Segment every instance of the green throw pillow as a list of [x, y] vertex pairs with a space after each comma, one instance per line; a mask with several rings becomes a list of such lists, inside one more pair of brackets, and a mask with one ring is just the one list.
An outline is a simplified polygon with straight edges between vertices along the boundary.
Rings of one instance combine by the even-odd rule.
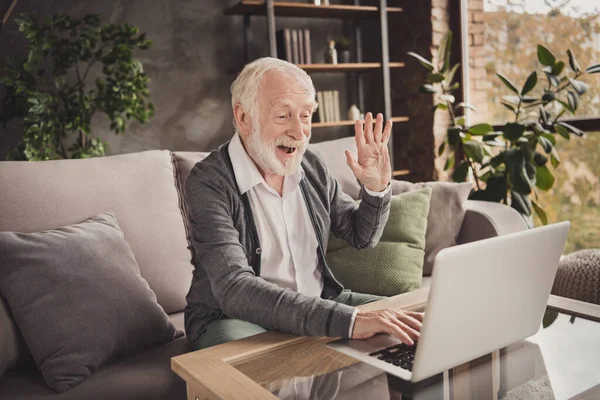
[[391, 296], [418, 289], [421, 283], [424, 258], [425, 238], [432, 188], [426, 187], [421, 189], [392, 196], [391, 201], [390, 216], [379, 242], [374, 248], [358, 250], [353, 248], [344, 241], [337, 238], [331, 233], [326, 259], [334, 275], [346, 288], [356, 292], [385, 296]]

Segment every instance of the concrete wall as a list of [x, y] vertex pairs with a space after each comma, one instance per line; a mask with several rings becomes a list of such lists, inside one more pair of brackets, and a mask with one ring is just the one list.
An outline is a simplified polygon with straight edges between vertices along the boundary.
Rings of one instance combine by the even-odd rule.
[[[128, 23], [138, 26], [153, 42], [151, 49], [145, 52], [139, 52], [139, 58], [151, 79], [150, 90], [157, 115], [149, 122], [143, 125], [132, 123], [126, 135], [118, 136], [108, 130], [102, 118], [94, 119], [93, 133], [109, 141], [109, 154], [126, 153], [151, 149], [163, 149], [197, 151], [211, 150], [230, 138], [233, 134], [229, 87], [244, 64], [243, 18], [239, 16], [224, 16], [223, 11], [238, 0], [114, 0], [92, 1], [62, 0], [20, 0], [12, 17], [22, 12], [31, 12], [43, 15], [67, 13], [78, 17], [92, 12], [99, 14], [104, 22]], [[327, 37], [337, 36], [343, 27], [340, 20], [301, 20], [289, 18], [278, 22], [287, 27], [310, 28], [313, 36], [313, 60], [321, 60]], [[0, 57], [26, 54], [26, 41], [16, 30], [15, 22], [10, 22], [0, 33]], [[250, 54], [254, 57], [267, 56], [265, 17], [252, 17], [253, 38]], [[17, 123], [11, 123], [6, 131], [0, 128], [0, 159], [4, 159], [9, 148], [17, 143], [22, 135], [22, 127]], [[341, 97], [345, 98], [344, 77], [338, 74], [320, 74], [313, 77], [317, 90], [341, 88]], [[349, 133], [344, 129], [314, 130], [314, 140], [332, 139]]]

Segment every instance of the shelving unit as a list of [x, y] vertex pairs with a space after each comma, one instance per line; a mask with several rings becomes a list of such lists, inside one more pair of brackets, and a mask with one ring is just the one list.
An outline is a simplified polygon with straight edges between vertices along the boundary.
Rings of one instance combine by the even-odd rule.
[[[404, 62], [390, 62], [388, 44], [388, 16], [403, 12], [401, 7], [387, 7], [387, 0], [379, 0], [379, 7], [359, 5], [359, 0], [354, 0], [354, 5], [316, 5], [308, 3], [298, 3], [269, 0], [241, 0], [225, 11], [225, 15], [240, 15], [244, 17], [244, 30], [246, 61], [250, 62], [249, 43], [251, 39], [250, 18], [254, 16], [266, 16], [269, 56], [277, 57], [275, 17], [286, 17], [323, 18], [350, 20], [354, 21], [354, 36], [356, 63], [326, 64], [298, 64], [299, 67], [310, 73], [350, 73], [355, 78], [357, 93], [357, 103], [360, 110], [366, 110], [362, 86], [362, 72], [381, 70], [382, 74], [382, 92], [384, 103], [383, 115], [385, 120], [391, 120], [395, 122], [406, 122], [409, 118], [405, 116], [391, 116], [390, 68], [404, 68]], [[380, 20], [382, 50], [381, 57], [381, 62], [362, 63], [362, 54], [361, 33], [359, 24], [361, 20]], [[349, 126], [354, 125], [354, 121], [318, 122], [312, 124], [313, 129], [323, 129], [332, 127]], [[407, 175], [407, 170], [394, 171], [394, 176]], [[393, 137], [390, 137], [389, 148], [391, 153], [393, 148]], [[392, 162], [393, 167], [393, 154], [390, 153]]]

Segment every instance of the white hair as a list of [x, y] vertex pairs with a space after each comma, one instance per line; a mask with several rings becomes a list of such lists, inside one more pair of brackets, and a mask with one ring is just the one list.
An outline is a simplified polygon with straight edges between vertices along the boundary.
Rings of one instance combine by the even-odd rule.
[[[232, 109], [239, 102], [250, 116], [253, 122], [258, 122], [257, 105], [257, 97], [260, 83], [265, 73], [273, 70], [281, 72], [291, 78], [297, 79], [308, 91], [310, 96], [314, 99], [316, 93], [314, 85], [310, 77], [305, 71], [293, 64], [280, 59], [269, 57], [264, 57], [256, 60], [246, 65], [231, 86], [232, 102]], [[238, 131], [237, 124], [234, 117], [233, 124], [237, 133]]]

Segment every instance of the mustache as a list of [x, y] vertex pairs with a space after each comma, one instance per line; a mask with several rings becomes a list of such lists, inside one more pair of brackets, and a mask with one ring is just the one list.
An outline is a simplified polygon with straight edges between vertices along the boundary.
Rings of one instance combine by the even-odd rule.
[[302, 148], [308, 145], [308, 140], [296, 140], [288, 136], [281, 136], [276, 140], [275, 145], [276, 146], [282, 146], [294, 148]]

